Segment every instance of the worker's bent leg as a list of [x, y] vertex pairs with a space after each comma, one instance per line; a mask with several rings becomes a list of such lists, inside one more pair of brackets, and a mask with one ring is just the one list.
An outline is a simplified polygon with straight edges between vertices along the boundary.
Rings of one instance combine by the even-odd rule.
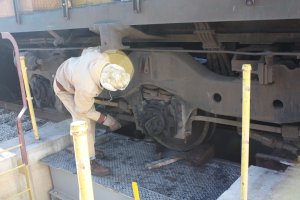
[[87, 118], [80, 116], [75, 112], [75, 108], [74, 95], [64, 91], [60, 91], [54, 83], [54, 91], [55, 93], [64, 105], [65, 107], [70, 113], [72, 115], [73, 121], [79, 120], [83, 120], [87, 122], [88, 126], [88, 145], [90, 158], [93, 159], [95, 158], [95, 149], [94, 145], [95, 141], [95, 130], [96, 122], [93, 121]]
[[[91, 158], [95, 158], [96, 154], [95, 153], [95, 134], [96, 122], [87, 118], [86, 118], [83, 116], [78, 116], [81, 120], [85, 120], [87, 122], [88, 126], [88, 140], [89, 150], [89, 154]], [[91, 108], [94, 109], [95, 109], [95, 107]]]
[[56, 85], [56, 83], [55, 82], [53, 86], [54, 90], [54, 91], [56, 95], [60, 100], [71, 115], [72, 115], [73, 119], [74, 121], [74, 119], [73, 115], [74, 116], [76, 115], [75, 108], [74, 95], [64, 91], [60, 91]]
[[80, 120], [86, 121], [86, 122], [88, 126], [87, 134], [88, 138], [88, 145], [89, 155], [91, 159], [95, 159], [95, 146], [94, 148], [95, 140], [95, 130], [96, 122], [87, 118], [76, 115], [75, 115], [71, 117], [73, 117], [73, 121]]
[[75, 108], [74, 95], [67, 92], [61, 91], [57, 88], [56, 84], [54, 84], [54, 89], [55, 93], [64, 105], [65, 107], [70, 113], [72, 115], [73, 121], [78, 120], [83, 120], [87, 122], [88, 126], [88, 147], [91, 165], [92, 174], [95, 176], [105, 176], [110, 174], [111, 173], [109, 168], [104, 167], [96, 161], [95, 156], [95, 149], [94, 145], [95, 141], [95, 128], [96, 122], [93, 121], [84, 117], [80, 116], [75, 112]]
[[95, 145], [94, 147], [95, 141], [95, 130], [96, 122], [87, 118], [78, 116], [79, 115], [74, 115], [76, 116], [71, 116], [73, 117], [73, 121], [80, 120], [86, 121], [86, 122], [88, 126], [87, 134], [88, 138], [88, 145], [89, 155], [91, 159], [95, 159]]

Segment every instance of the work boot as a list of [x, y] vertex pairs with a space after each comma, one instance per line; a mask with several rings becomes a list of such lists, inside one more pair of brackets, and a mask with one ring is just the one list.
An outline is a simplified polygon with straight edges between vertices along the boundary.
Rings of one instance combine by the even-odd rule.
[[107, 168], [101, 165], [95, 160], [91, 160], [90, 165], [91, 163], [91, 172], [93, 176], [106, 176], [110, 174], [111, 173], [109, 168]]

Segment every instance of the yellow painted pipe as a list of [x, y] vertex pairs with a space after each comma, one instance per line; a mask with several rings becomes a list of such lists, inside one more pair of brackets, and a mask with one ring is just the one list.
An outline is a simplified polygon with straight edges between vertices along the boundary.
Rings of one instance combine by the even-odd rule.
[[27, 73], [27, 69], [26, 67], [24, 55], [20, 57], [20, 62], [22, 74], [24, 82], [24, 85], [26, 93], [26, 97], [29, 110], [31, 121], [35, 138], [37, 140], [41, 139], [40, 138], [36, 121], [36, 119], [33, 107], [32, 98], [30, 90], [30, 88]]
[[[30, 188], [28, 188], [24, 190], [20, 192], [19, 192], [16, 194], [6, 199], [7, 200], [15, 200], [20, 198], [20, 199], [24, 199], [21, 197], [25, 197], [24, 196], [20, 197], [21, 195], [25, 195], [25, 194], [30, 192]], [[31, 199], [29, 196], [28, 198], [31, 200]]]
[[243, 72], [243, 77], [242, 96], [243, 94], [242, 101], [242, 142], [241, 163], [241, 199], [243, 200], [247, 200], [248, 198], [248, 178], [249, 156], [249, 142], [250, 120], [250, 106], [251, 84], [251, 72], [252, 68], [250, 64], [244, 64], [242, 68]]
[[2, 149], [0, 150], [0, 154], [5, 153], [3, 152], [8, 152], [17, 148], [19, 148], [23, 145], [22, 144], [18, 144], [18, 145], [13, 146], [6, 149]]
[[3, 176], [15, 171], [22, 168], [26, 166], [25, 164], [20, 164], [22, 165], [18, 165], [18, 166], [13, 168], [0, 173], [0, 176]]
[[134, 198], [134, 200], [140, 200], [139, 191], [138, 190], [138, 186], [137, 182], [132, 182], [132, 187]]
[[77, 173], [79, 188], [79, 192], [80, 200], [94, 200], [93, 188], [92, 181], [91, 170], [89, 154], [88, 149], [88, 137], [87, 133], [88, 127], [87, 123], [84, 121], [76, 121], [71, 123], [70, 132], [70, 133], [73, 137], [73, 141], [76, 163]]
[[30, 175], [30, 170], [28, 165], [25, 165], [25, 169], [26, 181], [27, 186], [29, 190], [28, 192], [29, 198], [30, 200], [34, 200], [35, 199], [34, 197], [33, 190], [33, 186]]

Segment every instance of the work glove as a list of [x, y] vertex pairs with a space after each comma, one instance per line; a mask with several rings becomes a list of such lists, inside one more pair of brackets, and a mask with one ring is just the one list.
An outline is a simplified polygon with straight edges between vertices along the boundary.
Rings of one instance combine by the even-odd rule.
[[108, 126], [110, 131], [115, 131], [121, 128], [121, 125], [116, 119], [109, 115], [107, 115], [105, 121], [104, 119], [103, 125], [107, 126], [107, 128]]

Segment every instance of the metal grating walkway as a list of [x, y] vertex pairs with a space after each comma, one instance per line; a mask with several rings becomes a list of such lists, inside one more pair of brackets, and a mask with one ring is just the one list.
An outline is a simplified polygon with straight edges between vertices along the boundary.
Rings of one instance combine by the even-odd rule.
[[[127, 137], [113, 134], [108, 134], [111, 140], [95, 148], [105, 151], [106, 158], [98, 162], [112, 169], [112, 175], [105, 177], [93, 177], [94, 181], [99, 184], [124, 194], [128, 196], [132, 196], [131, 181], [137, 181], [139, 185], [141, 195], [141, 199], [190, 199], [205, 200], [216, 199], [240, 176], [240, 169], [238, 165], [230, 162], [214, 159], [201, 167], [191, 166], [187, 161], [180, 161], [166, 166], [160, 169], [152, 170], [148, 170], [144, 167], [146, 163], [151, 162], [155, 160], [155, 145], [150, 143], [146, 143], [140, 140], [133, 140]], [[47, 157], [41, 160], [51, 167], [66, 170], [72, 173], [76, 172], [74, 156], [65, 150]], [[171, 154], [175, 152], [167, 152], [167, 154]]]

